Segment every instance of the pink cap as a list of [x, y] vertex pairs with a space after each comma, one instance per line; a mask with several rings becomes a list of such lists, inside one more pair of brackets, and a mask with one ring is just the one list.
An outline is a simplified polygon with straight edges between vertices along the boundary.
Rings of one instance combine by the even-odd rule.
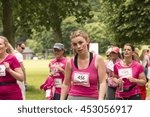
[[117, 55], [119, 53], [120, 49], [117, 47], [113, 47], [111, 51], [112, 52], [116, 53]]

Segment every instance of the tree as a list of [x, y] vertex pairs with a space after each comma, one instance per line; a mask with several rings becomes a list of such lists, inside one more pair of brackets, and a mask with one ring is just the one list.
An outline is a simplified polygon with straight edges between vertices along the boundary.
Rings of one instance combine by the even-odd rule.
[[3, 9], [3, 14], [2, 19], [3, 17], [3, 34], [8, 37], [8, 38], [13, 46], [14, 44], [16, 35], [19, 36], [29, 37], [31, 34], [33, 29], [39, 30], [41, 26], [45, 26], [48, 31], [51, 27], [53, 29], [53, 33], [55, 36], [55, 40], [59, 42], [63, 42], [61, 25], [63, 20], [64, 19], [69, 16], [73, 15], [78, 18], [77, 19], [78, 22], [84, 22], [87, 18], [91, 17], [89, 13], [90, 9], [90, 7], [87, 0], [43, 0], [35, 0], [25, 0], [1, 0]]
[[144, 1], [138, 0], [112, 0], [101, 0], [101, 4], [103, 4], [103, 8], [105, 11], [106, 15], [105, 20], [108, 25], [110, 29], [114, 34], [114, 37], [115, 41], [120, 43], [120, 45], [121, 45], [127, 42], [130, 42], [134, 44], [137, 43], [144, 43], [148, 41], [150, 37], [150, 26], [149, 28], [150, 22], [150, 10], [149, 3], [150, 5], [150, 0], [142, 0]]
[[[62, 21], [69, 16], [73, 16], [72, 15], [76, 17], [77, 22], [85, 22], [87, 18], [91, 17], [90, 13], [89, 15], [90, 10], [90, 6], [88, 5], [88, 1], [86, 0], [53, 0], [47, 0], [43, 1], [39, 0], [39, 7], [36, 7], [36, 8], [40, 9], [38, 13], [38, 19], [40, 19], [39, 22], [36, 22], [42, 26], [44, 26], [48, 29], [52, 28], [54, 36], [55, 36], [55, 41], [57, 42], [61, 42], [63, 43], [64, 41], [62, 37], [62, 31], [61, 24], [62, 26]], [[43, 6], [45, 7], [42, 7]]]
[[3, 15], [2, 19], [3, 27], [3, 35], [7, 37], [10, 43], [14, 45], [14, 42], [15, 44], [13, 37], [14, 39], [13, 26], [13, 15], [12, 10], [13, 0], [2, 0]]

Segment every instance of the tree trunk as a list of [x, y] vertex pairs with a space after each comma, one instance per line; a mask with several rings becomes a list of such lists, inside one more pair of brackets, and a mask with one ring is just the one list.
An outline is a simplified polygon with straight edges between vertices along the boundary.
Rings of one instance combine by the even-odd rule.
[[63, 43], [62, 34], [61, 25], [62, 24], [57, 22], [57, 25], [53, 26], [55, 27], [52, 27], [54, 35], [56, 41], [55, 42]]
[[13, 30], [13, 13], [12, 9], [13, 3], [12, 4], [13, 0], [2, 0], [3, 14], [2, 20], [3, 26], [3, 34], [6, 38], [7, 36], [7, 38], [10, 43], [11, 45], [12, 43], [13, 48], [15, 46], [15, 42]]

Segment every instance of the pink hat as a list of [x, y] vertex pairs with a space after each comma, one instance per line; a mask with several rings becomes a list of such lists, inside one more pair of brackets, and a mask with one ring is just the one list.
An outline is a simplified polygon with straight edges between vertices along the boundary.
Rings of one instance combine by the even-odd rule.
[[111, 51], [112, 52], [116, 53], [117, 55], [120, 51], [121, 50], [117, 47], [113, 47]]

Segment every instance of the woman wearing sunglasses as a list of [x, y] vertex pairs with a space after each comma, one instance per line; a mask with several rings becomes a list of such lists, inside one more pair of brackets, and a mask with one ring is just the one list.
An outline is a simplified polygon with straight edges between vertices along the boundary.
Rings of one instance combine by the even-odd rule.
[[62, 43], [55, 43], [53, 47], [53, 50], [55, 58], [49, 61], [51, 62], [49, 64], [50, 72], [47, 79], [46, 80], [41, 86], [40, 88], [45, 90], [46, 92], [46, 97], [49, 99], [56, 100], [60, 100], [61, 88], [62, 84], [64, 80], [64, 71], [66, 64], [66, 57], [64, 57], [64, 51], [65, 53], [64, 46]]

